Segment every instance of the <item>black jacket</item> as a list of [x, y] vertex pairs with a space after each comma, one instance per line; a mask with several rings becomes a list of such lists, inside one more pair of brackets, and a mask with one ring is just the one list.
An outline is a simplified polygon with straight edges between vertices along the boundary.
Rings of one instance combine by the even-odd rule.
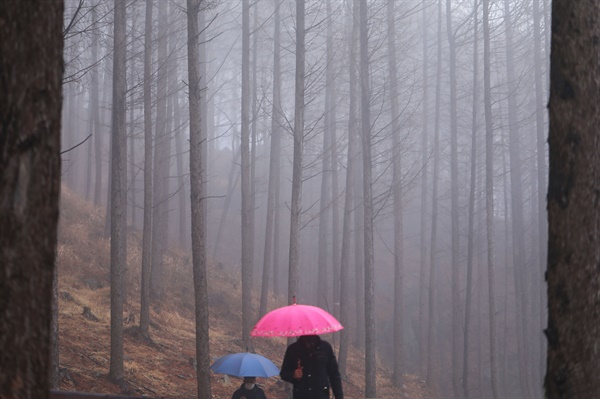
[[247, 399], [266, 399], [264, 391], [256, 385], [250, 390], [246, 389], [244, 384], [239, 388], [232, 394], [232, 399], [239, 399], [243, 397]]
[[[329, 391], [332, 390], [336, 399], [343, 399], [343, 393], [341, 379], [336, 358], [331, 345], [326, 341], [322, 340], [317, 336], [301, 336], [298, 341], [289, 345], [284, 356], [283, 362], [280, 373], [280, 378], [293, 384], [293, 399], [320, 399], [329, 398]], [[299, 380], [293, 378], [295, 370], [298, 366], [299, 361], [303, 369], [303, 377]], [[305, 341], [312, 339], [315, 343], [312, 349], [306, 346]]]

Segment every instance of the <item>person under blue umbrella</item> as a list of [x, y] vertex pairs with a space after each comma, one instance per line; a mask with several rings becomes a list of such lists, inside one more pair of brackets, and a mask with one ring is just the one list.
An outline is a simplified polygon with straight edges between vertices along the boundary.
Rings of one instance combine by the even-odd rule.
[[244, 377], [242, 385], [234, 392], [231, 399], [267, 399], [265, 394], [263, 390], [256, 385], [256, 377]]

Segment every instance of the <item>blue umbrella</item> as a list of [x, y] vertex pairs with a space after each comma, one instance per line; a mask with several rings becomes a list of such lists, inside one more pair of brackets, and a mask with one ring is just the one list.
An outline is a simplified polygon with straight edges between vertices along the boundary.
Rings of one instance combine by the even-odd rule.
[[209, 368], [214, 372], [220, 374], [226, 374], [239, 377], [269, 377], [279, 375], [279, 370], [275, 364], [268, 359], [260, 355], [248, 352], [244, 352], [226, 355], [216, 360]]

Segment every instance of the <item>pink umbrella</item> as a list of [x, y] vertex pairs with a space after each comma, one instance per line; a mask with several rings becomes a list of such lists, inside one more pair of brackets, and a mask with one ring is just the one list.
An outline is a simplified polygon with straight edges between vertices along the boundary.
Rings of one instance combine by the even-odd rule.
[[317, 335], [336, 332], [344, 328], [336, 318], [324, 310], [318, 307], [307, 305], [296, 305], [294, 297], [294, 303], [290, 305], [273, 310], [261, 318], [251, 331], [251, 336], [259, 336], [272, 337], [277, 336], [292, 337], [304, 335]]

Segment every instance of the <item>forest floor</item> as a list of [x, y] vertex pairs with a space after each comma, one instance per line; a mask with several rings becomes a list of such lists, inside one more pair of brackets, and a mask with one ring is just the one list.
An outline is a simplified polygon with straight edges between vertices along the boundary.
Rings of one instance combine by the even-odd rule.
[[[160, 304], [151, 307], [150, 342], [145, 341], [138, 335], [141, 262], [141, 233], [129, 233], [127, 249], [128, 267], [125, 274], [124, 337], [124, 382], [116, 385], [108, 380], [110, 349], [110, 240], [104, 237], [104, 213], [63, 186], [62, 192], [58, 250], [59, 294], [60, 390], [168, 398], [196, 398], [194, 305], [190, 254], [179, 250], [169, 250], [163, 276], [165, 287]], [[240, 276], [226, 273], [219, 267], [208, 264], [210, 320], [210, 344], [211, 362], [226, 354], [244, 351], [241, 339], [241, 299]], [[406, 375], [403, 389], [396, 388], [391, 381], [391, 371], [378, 363], [377, 374], [378, 398], [434, 399], [438, 397], [416, 375]], [[349, 399], [364, 398], [364, 362], [362, 352], [351, 347], [348, 359], [348, 367], [344, 382], [345, 397]], [[276, 364], [280, 364], [286, 345], [285, 338], [255, 338], [253, 342], [255, 351], [269, 358]], [[211, 373], [211, 396], [216, 399], [228, 399], [241, 383], [241, 379]], [[268, 399], [285, 399], [285, 385], [278, 377], [258, 378], [258, 383], [265, 391]], [[270, 309], [285, 305], [284, 299], [270, 296]], [[340, 338], [332, 335], [324, 337], [334, 344]], [[258, 304], [257, 294], [252, 300]]]

